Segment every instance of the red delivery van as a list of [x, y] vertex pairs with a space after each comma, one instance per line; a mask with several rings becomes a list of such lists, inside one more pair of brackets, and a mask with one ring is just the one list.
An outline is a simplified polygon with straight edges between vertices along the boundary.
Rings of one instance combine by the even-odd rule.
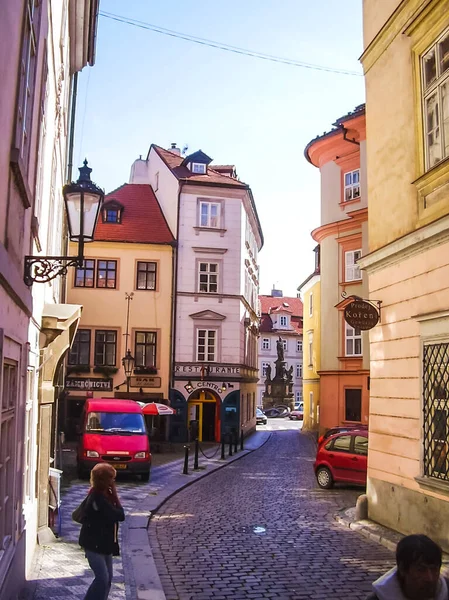
[[88, 475], [93, 466], [100, 462], [111, 463], [118, 472], [125, 472], [140, 475], [143, 481], [149, 481], [151, 465], [151, 455], [148, 435], [142, 410], [139, 404], [132, 400], [106, 399], [87, 399], [84, 407], [81, 424], [81, 435], [78, 447], [77, 460], [78, 477], [82, 478]]

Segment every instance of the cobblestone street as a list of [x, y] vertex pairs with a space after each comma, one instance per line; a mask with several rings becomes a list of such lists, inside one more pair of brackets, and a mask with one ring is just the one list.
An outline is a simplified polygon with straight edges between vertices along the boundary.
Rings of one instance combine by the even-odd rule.
[[259, 449], [180, 492], [163, 505], [150, 522], [149, 534], [155, 560], [167, 600], [235, 600], [273, 598], [288, 599], [364, 599], [375, 579], [393, 565], [394, 558], [391, 552], [378, 544], [336, 523], [332, 516], [341, 508], [353, 506], [361, 488], [322, 490], [317, 487], [312, 469], [315, 448], [311, 438], [294, 430], [275, 431], [268, 442]]

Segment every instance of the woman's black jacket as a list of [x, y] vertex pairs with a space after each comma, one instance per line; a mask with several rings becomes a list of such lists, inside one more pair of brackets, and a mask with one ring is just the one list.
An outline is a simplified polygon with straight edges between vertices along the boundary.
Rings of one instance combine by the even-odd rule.
[[124, 521], [125, 517], [123, 508], [116, 506], [106, 498], [104, 494], [94, 491], [90, 491], [79, 539], [79, 543], [84, 549], [107, 555], [119, 555], [118, 536], [118, 521]]

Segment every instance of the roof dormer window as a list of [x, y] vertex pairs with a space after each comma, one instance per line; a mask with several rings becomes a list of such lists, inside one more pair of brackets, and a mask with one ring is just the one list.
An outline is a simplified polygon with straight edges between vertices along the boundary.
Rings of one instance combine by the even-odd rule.
[[193, 162], [192, 164], [191, 162], [191, 170], [193, 173], [200, 174], [206, 174], [207, 166], [206, 164], [202, 163], [197, 163]]
[[113, 223], [120, 224], [122, 219], [123, 206], [119, 202], [112, 200], [103, 204], [102, 209], [102, 217], [103, 223]]

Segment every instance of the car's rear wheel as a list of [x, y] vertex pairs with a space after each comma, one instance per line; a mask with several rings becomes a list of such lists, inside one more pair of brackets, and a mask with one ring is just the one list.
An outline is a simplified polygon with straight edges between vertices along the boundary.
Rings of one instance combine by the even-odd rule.
[[327, 467], [319, 467], [316, 473], [317, 482], [320, 487], [324, 489], [328, 489], [332, 488], [334, 482], [333, 481], [332, 475], [330, 471]]

